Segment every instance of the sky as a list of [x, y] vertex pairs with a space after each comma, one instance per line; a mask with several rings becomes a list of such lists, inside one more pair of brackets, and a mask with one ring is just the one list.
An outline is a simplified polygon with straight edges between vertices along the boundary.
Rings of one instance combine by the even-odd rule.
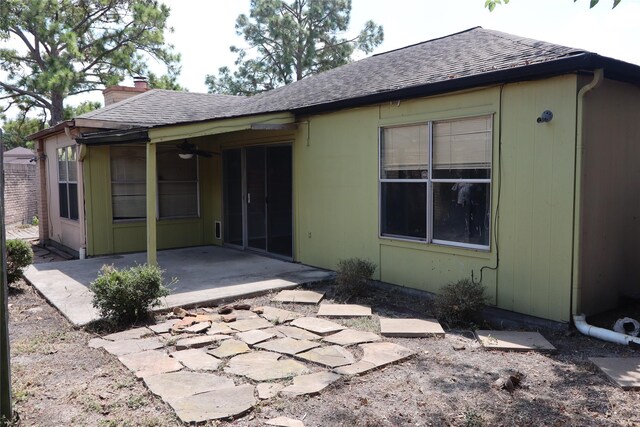
[[[346, 35], [356, 35], [369, 19], [384, 27], [384, 41], [373, 53], [380, 53], [465, 30], [477, 26], [586, 50], [640, 65], [640, 0], [623, 0], [614, 10], [610, 9], [614, 0], [602, 0], [593, 9], [589, 9], [589, 0], [523, 0], [511, 0], [508, 5], [497, 6], [493, 13], [484, 8], [484, 0], [353, 0], [350, 31]], [[217, 74], [217, 69], [224, 65], [233, 66], [236, 56], [228, 51], [230, 45], [245, 46], [243, 38], [236, 35], [234, 26], [237, 16], [242, 13], [249, 14], [250, 0], [162, 0], [172, 9], [168, 24], [175, 30], [166, 36], [168, 40], [182, 56], [182, 71], [178, 82], [192, 92], [206, 92], [205, 74]], [[90, 95], [68, 100], [73, 105], [87, 99], [102, 101], [101, 92], [95, 92]], [[151, 60], [149, 66], [156, 73], [164, 73], [164, 67]], [[130, 80], [121, 84], [133, 84]]]

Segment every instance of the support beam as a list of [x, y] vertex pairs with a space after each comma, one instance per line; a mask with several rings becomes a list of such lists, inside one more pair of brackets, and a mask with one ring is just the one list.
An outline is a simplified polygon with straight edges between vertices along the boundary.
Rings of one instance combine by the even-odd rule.
[[151, 265], [157, 265], [157, 245], [156, 222], [157, 176], [156, 144], [146, 143], [146, 212], [147, 234], [147, 263]]

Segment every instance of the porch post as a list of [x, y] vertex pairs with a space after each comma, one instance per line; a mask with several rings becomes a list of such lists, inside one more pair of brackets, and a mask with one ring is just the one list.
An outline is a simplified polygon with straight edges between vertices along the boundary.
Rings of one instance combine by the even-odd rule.
[[147, 263], [151, 265], [157, 265], [156, 228], [156, 210], [157, 188], [156, 182], [157, 178], [156, 148], [156, 144], [149, 142], [146, 145], [146, 208], [147, 238]]

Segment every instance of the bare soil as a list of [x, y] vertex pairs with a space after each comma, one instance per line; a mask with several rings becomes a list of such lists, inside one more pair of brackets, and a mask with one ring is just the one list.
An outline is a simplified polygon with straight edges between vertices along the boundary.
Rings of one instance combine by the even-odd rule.
[[[447, 330], [446, 338], [387, 339], [416, 351], [416, 355], [406, 361], [362, 376], [342, 379], [318, 395], [293, 398], [278, 397], [261, 403], [252, 411], [236, 420], [208, 423], [223, 426], [262, 426], [267, 419], [283, 416], [299, 419], [307, 426], [565, 426], [625, 426], [640, 425], [639, 392], [620, 390], [587, 359], [594, 356], [638, 357], [638, 353], [629, 348], [584, 337], [576, 332], [539, 331], [559, 350], [554, 354], [485, 351], [478, 346], [471, 330]], [[170, 407], [148, 391], [116, 358], [99, 349], [91, 349], [86, 344], [98, 332], [73, 329], [63, 317], [27, 285], [20, 283], [10, 292], [10, 329], [14, 401], [20, 426], [171, 426], [180, 425]], [[393, 317], [431, 317], [430, 302], [373, 289], [368, 298], [353, 299], [348, 302], [370, 304], [378, 315]], [[494, 386], [495, 381], [513, 374], [522, 375], [522, 382], [511, 392]], [[378, 319], [337, 320], [357, 329], [378, 331], [377, 320]], [[317, 307], [296, 305], [272, 305], [314, 315]], [[241, 301], [256, 306], [268, 304], [269, 295]], [[333, 288], [326, 283], [324, 288], [330, 301], [333, 297]], [[605, 324], [610, 321], [605, 315], [599, 320]]]

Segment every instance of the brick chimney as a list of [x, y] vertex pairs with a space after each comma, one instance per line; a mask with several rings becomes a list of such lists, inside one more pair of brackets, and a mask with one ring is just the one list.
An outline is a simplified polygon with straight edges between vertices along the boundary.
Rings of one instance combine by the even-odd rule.
[[144, 77], [134, 77], [134, 87], [116, 85], [106, 88], [103, 92], [105, 106], [121, 101], [149, 90], [147, 79]]

